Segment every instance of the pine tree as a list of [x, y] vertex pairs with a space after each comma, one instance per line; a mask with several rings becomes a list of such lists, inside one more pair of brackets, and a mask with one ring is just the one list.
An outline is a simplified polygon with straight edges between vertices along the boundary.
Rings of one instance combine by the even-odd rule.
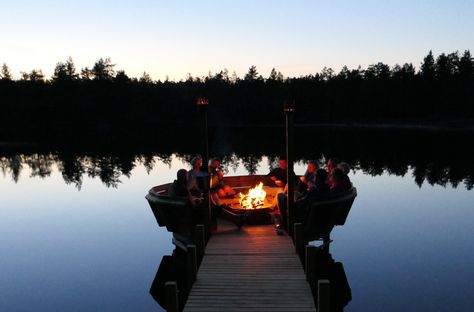
[[2, 66], [2, 68], [0, 74], [0, 79], [3, 80], [11, 81], [13, 78], [13, 77], [9, 68], [6, 64], [5, 62]]
[[257, 80], [258, 76], [258, 72], [256, 66], [252, 65], [249, 69], [249, 70], [246, 75], [245, 74], [244, 80], [248, 81]]
[[430, 50], [428, 55], [424, 58], [422, 65], [421, 63], [420, 71], [421, 75], [425, 78], [430, 79], [434, 78], [435, 70], [435, 61], [431, 50]]

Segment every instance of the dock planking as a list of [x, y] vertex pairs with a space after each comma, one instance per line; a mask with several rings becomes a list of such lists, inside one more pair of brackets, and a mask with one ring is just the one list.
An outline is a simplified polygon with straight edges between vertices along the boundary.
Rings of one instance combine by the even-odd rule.
[[222, 222], [219, 226], [219, 231], [212, 236], [206, 247], [205, 254], [197, 275], [197, 279], [193, 285], [185, 306], [184, 311], [316, 311], [312, 294], [301, 264], [290, 237], [285, 235], [281, 236], [276, 235], [273, 225], [245, 226], [238, 230], [235, 226]]

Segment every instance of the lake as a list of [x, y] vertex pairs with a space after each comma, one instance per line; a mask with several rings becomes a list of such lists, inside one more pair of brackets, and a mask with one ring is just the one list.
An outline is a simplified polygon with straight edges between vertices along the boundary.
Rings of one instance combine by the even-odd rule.
[[[0, 311], [162, 311], [148, 292], [162, 257], [172, 253], [171, 234], [159, 227], [144, 197], [151, 186], [171, 182], [179, 168], [189, 168], [189, 159], [194, 155], [186, 153], [131, 153], [127, 155], [49, 152], [2, 152], [0, 156], [0, 284]], [[474, 208], [472, 154], [455, 155], [441, 148], [436, 155], [421, 143], [421, 149], [397, 153], [386, 149], [383, 157], [373, 151], [361, 156], [339, 152], [337, 157], [350, 163], [353, 168], [349, 176], [358, 190], [358, 195], [345, 225], [332, 230], [331, 256], [343, 265], [353, 298], [344, 311], [471, 311], [474, 306]], [[228, 175], [266, 174], [276, 158], [272, 155], [225, 154], [224, 165]], [[324, 155], [314, 148], [314, 154], [299, 158], [295, 166], [295, 174], [303, 174], [307, 159], [316, 158], [324, 163]]]

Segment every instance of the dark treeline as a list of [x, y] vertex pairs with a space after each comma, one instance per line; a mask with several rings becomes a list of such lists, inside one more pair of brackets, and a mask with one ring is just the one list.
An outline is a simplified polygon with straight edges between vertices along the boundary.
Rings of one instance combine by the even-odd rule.
[[124, 71], [116, 71], [111, 59], [100, 59], [91, 67], [77, 71], [71, 58], [57, 64], [51, 79], [46, 80], [40, 69], [22, 73], [21, 79], [14, 80], [7, 65], [3, 65], [0, 72], [0, 140], [55, 141], [75, 141], [97, 139], [108, 140], [112, 139], [153, 138], [158, 127], [169, 126], [184, 126], [196, 129], [198, 121], [195, 101], [198, 96], [209, 97], [209, 122], [211, 126], [260, 125], [279, 125], [283, 124], [282, 102], [289, 98], [295, 99], [297, 107], [295, 121], [301, 124], [330, 123], [353, 123], [430, 124], [454, 126], [471, 126], [474, 118], [474, 61], [469, 51], [444, 54], [434, 57], [430, 50], [417, 71], [411, 63], [391, 67], [383, 63], [374, 64], [365, 69], [350, 69], [344, 66], [338, 74], [329, 68], [324, 68], [321, 73], [294, 78], [286, 78], [274, 68], [268, 78], [262, 77], [253, 65], [242, 79], [223, 70], [207, 77], [195, 78], [191, 76], [181, 81], [153, 81], [146, 72], [140, 79], [128, 77]]

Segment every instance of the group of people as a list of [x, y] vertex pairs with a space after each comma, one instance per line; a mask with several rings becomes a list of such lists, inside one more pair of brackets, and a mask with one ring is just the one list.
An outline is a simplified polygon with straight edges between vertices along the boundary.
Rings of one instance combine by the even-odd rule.
[[[351, 189], [352, 184], [348, 175], [350, 171], [350, 166], [344, 162], [339, 162], [333, 158], [328, 160], [325, 168], [319, 168], [318, 164], [315, 160], [308, 163], [306, 171], [303, 176], [298, 178], [293, 174], [295, 185], [294, 197], [295, 217], [296, 221], [303, 220], [307, 214], [309, 204], [314, 201], [329, 199], [334, 197]], [[210, 198], [213, 218], [216, 218], [222, 207], [220, 199], [222, 197], [235, 194], [235, 191], [229, 186], [223, 183], [223, 172], [220, 168], [220, 162], [218, 158], [214, 158], [210, 160], [207, 173], [202, 171], [202, 157], [196, 156], [191, 161], [192, 168], [190, 170], [182, 169], [178, 170], [177, 174], [177, 178], [171, 185], [169, 189], [169, 194], [173, 196], [179, 196], [188, 198], [189, 203], [194, 207], [198, 205], [203, 201], [204, 191], [208, 187], [199, 183], [208, 179], [199, 179], [202, 177], [210, 177]], [[288, 168], [285, 157], [280, 157], [278, 167], [271, 170], [268, 175], [270, 179], [274, 182], [275, 186], [284, 187], [283, 191], [277, 195], [277, 210], [274, 215], [278, 234], [282, 234], [285, 227], [286, 229], [287, 211], [287, 192], [288, 188], [287, 173]]]
[[220, 206], [219, 198], [228, 195], [234, 195], [235, 191], [229, 186], [223, 183], [223, 172], [220, 168], [220, 162], [218, 158], [214, 158], [209, 161], [208, 173], [202, 171], [202, 158], [199, 156], [195, 156], [191, 161], [192, 168], [189, 171], [185, 169], [179, 169], [177, 173], [177, 178], [170, 187], [169, 194], [173, 196], [188, 196], [191, 202], [196, 203], [196, 199], [201, 198], [204, 190], [208, 187], [199, 184], [199, 177], [210, 176], [210, 187], [211, 199], [214, 204]]
[[[337, 196], [351, 189], [352, 184], [348, 175], [350, 171], [350, 166], [344, 162], [339, 162], [335, 159], [329, 159], [326, 166], [327, 169], [322, 168], [318, 168], [318, 163], [315, 161], [309, 161], [305, 174], [298, 179], [294, 177], [296, 185], [294, 193], [295, 205], [295, 219], [298, 221], [303, 221], [308, 212], [309, 204], [314, 201], [329, 199]], [[269, 174], [270, 178], [274, 181], [276, 186], [285, 186], [283, 192], [278, 195], [278, 209], [275, 215], [276, 228], [278, 234], [283, 234], [283, 229], [286, 229], [287, 211], [287, 165], [285, 157], [281, 157], [279, 161], [279, 167], [272, 170]]]
[[[198, 206], [204, 199], [204, 192], [209, 189], [211, 205], [211, 216], [214, 221], [222, 211], [222, 204], [219, 198], [226, 196], [235, 194], [235, 192], [230, 186], [223, 184], [223, 178], [224, 174], [220, 166], [220, 161], [217, 157], [210, 160], [207, 172], [203, 170], [202, 165], [203, 159], [198, 155], [191, 160], [191, 164], [192, 168], [189, 171], [185, 169], [179, 169], [177, 173], [177, 178], [170, 186], [168, 193], [169, 195], [174, 196], [186, 197], [191, 206], [194, 207]], [[241, 225], [241, 221], [240, 218], [235, 222]], [[210, 185], [205, 185], [202, 183], [210, 183]]]
[[202, 193], [198, 193], [193, 189], [188, 186], [196, 181], [191, 178], [191, 174], [185, 169], [179, 169], [177, 172], [177, 177], [170, 186], [168, 190], [168, 194], [172, 196], [185, 197], [187, 198], [190, 205], [194, 207], [201, 203], [203, 199]]

